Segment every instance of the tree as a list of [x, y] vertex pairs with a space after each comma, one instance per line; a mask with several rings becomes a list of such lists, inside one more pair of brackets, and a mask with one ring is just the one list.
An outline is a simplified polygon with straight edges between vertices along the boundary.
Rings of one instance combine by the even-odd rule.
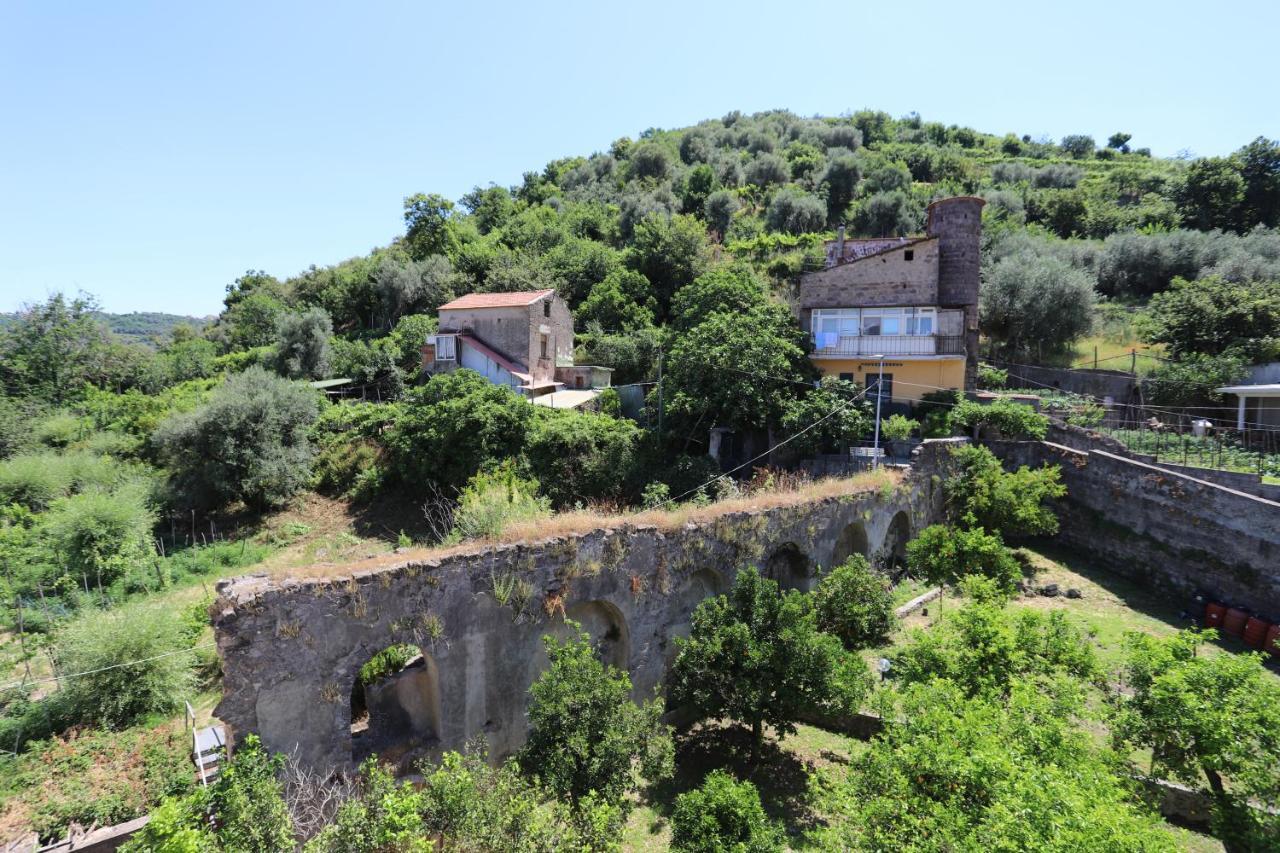
[[1246, 228], [1261, 224], [1273, 228], [1280, 226], [1280, 142], [1270, 140], [1264, 137], [1258, 137], [1235, 154], [1241, 165], [1241, 175], [1245, 184], [1241, 224]]
[[276, 348], [276, 363], [278, 372], [290, 378], [299, 379], [322, 379], [328, 374], [332, 333], [332, 324], [327, 312], [320, 308], [310, 308], [303, 312], [281, 316], [277, 325]]
[[[1153, 774], [1170, 774], [1178, 781], [1207, 790], [1213, 802], [1214, 832], [1227, 843], [1228, 850], [1267, 850], [1280, 834], [1280, 700], [1280, 687], [1268, 676], [1257, 653], [1200, 654], [1200, 648], [1215, 632], [1184, 631], [1162, 638], [1136, 633], [1129, 634], [1125, 668], [1126, 691], [1117, 693], [1118, 710], [1112, 734], [1122, 748], [1150, 748]], [[1250, 807], [1251, 799], [1263, 808]]]
[[1145, 385], [1148, 389], [1148, 400], [1154, 405], [1188, 407], [1223, 403], [1223, 395], [1218, 388], [1239, 383], [1247, 376], [1249, 361], [1240, 352], [1230, 351], [1221, 355], [1213, 356], [1197, 353], [1186, 354], [1174, 361], [1163, 362], [1146, 377]]
[[227, 328], [225, 342], [232, 349], [247, 349], [272, 344], [275, 339], [279, 318], [288, 311], [288, 307], [277, 293], [278, 285], [271, 287], [261, 287], [242, 292], [233, 302], [228, 295], [228, 306], [218, 321], [218, 326]]
[[827, 163], [819, 181], [827, 188], [827, 215], [830, 223], [841, 219], [852, 200], [862, 176], [859, 162], [851, 151], [838, 149], [829, 152]]
[[697, 214], [702, 212], [706, 200], [716, 188], [717, 181], [715, 173], [711, 166], [705, 163], [700, 163], [690, 170], [685, 180], [685, 186], [681, 196], [681, 206], [684, 213]]
[[672, 168], [671, 158], [666, 148], [656, 142], [646, 141], [632, 148], [629, 155], [630, 169], [631, 178], [650, 179], [658, 183], [664, 180], [670, 175]]
[[640, 430], [632, 421], [593, 413], [540, 409], [530, 426], [525, 452], [529, 468], [542, 485], [544, 492], [557, 507], [568, 507], [577, 502], [622, 498], [634, 469], [634, 453]]
[[1094, 300], [1092, 282], [1085, 273], [1054, 257], [1021, 252], [997, 261], [985, 277], [980, 295], [980, 319], [982, 331], [1012, 358], [1064, 351], [1091, 328]]
[[782, 835], [765, 813], [755, 786], [749, 782], [739, 782], [723, 770], [715, 770], [707, 775], [700, 787], [678, 795], [672, 817], [672, 849], [689, 853], [765, 853], [784, 849]]
[[282, 502], [307, 484], [314, 451], [307, 434], [318, 413], [318, 399], [314, 390], [274, 375], [256, 366], [229, 378], [212, 393], [208, 402], [191, 412], [172, 416], [159, 427], [153, 440], [172, 473], [172, 483], [179, 495], [199, 506], [216, 507], [239, 499], [258, 511]]
[[1123, 153], [1129, 153], [1130, 149], [1128, 142], [1132, 139], [1132, 134], [1122, 132], [1118, 132], [1111, 135], [1108, 139], [1107, 146], [1112, 149], [1117, 150]]
[[709, 250], [703, 226], [695, 217], [684, 215], [674, 215], [668, 218], [659, 214], [649, 214], [636, 226], [633, 242], [626, 256], [627, 265], [644, 276], [651, 284], [659, 318], [665, 318], [671, 298], [677, 290], [697, 278], [706, 268], [709, 262]]
[[762, 153], [753, 159], [746, 169], [745, 176], [748, 183], [763, 188], [787, 183], [790, 179], [790, 167], [786, 160], [776, 154], [768, 153]]
[[748, 263], [718, 265], [697, 277], [694, 281], [678, 290], [671, 302], [668, 320], [670, 325], [679, 332], [686, 332], [705, 321], [714, 313], [745, 313], [769, 303], [765, 283]]
[[842, 705], [855, 705], [860, 696], [841, 697], [841, 690], [858, 686], [853, 679], [841, 686], [839, 667], [843, 653], [837, 639], [819, 631], [807, 596], [794, 590], [782, 596], [775, 581], [762, 578], [753, 567], [740, 570], [730, 593], [705, 600], [694, 611], [689, 639], [676, 639], [678, 654], [668, 678], [669, 706], [687, 707], [701, 718], [728, 718], [748, 726], [753, 734], [753, 759], [763, 742], [765, 725], [772, 727], [780, 738], [795, 732], [795, 722], [802, 712]]
[[502, 227], [516, 212], [515, 203], [508, 189], [491, 183], [487, 188], [476, 187], [461, 199], [461, 203], [474, 217], [477, 228], [482, 236]]
[[992, 534], [980, 528], [962, 529], [939, 525], [933, 525], [922, 530], [918, 537], [907, 543], [907, 564], [913, 576], [926, 578], [930, 583], [954, 585], [967, 576], [976, 574], [991, 578], [1002, 590], [1012, 591], [1022, 576], [1021, 568], [1005, 546], [999, 534]]
[[727, 233], [734, 216], [741, 206], [736, 193], [730, 190], [721, 189], [711, 193], [704, 203], [703, 214], [709, 228], [722, 237]]
[[1067, 490], [1061, 483], [1061, 467], [1045, 465], [1036, 470], [1023, 465], [1013, 472], [1005, 472], [999, 460], [987, 448], [975, 445], [965, 445], [952, 450], [953, 468], [944, 483], [948, 515], [952, 522], [985, 528], [1005, 536], [1048, 536], [1058, 533], [1058, 518], [1047, 502], [1065, 495]]
[[631, 270], [616, 270], [608, 275], [604, 280], [593, 286], [586, 300], [581, 303], [575, 313], [578, 321], [585, 324], [596, 323], [603, 329], [614, 331], [628, 332], [653, 326], [655, 301], [651, 295], [648, 281], [640, 274]]
[[1092, 136], [1081, 134], [1065, 135], [1060, 144], [1063, 151], [1075, 159], [1087, 159], [1092, 156], [1096, 148], [1096, 143]]
[[128, 575], [134, 586], [149, 585], [155, 579], [152, 575], [154, 556], [151, 532], [156, 519], [140, 486], [133, 486], [110, 491], [92, 490], [69, 496], [55, 503], [43, 519], [44, 529], [66, 572], [72, 579], [83, 579], [100, 587], [109, 585]]
[[[802, 457], [830, 451], [843, 453], [855, 442], [871, 434], [874, 421], [872, 405], [859, 392], [855, 384], [827, 376], [822, 378], [818, 386], [789, 399], [783, 395], [783, 411], [779, 424], [781, 431], [796, 438], [787, 445], [791, 450]], [[800, 386], [792, 385], [790, 390], [799, 391]]]
[[57, 292], [44, 303], [24, 307], [15, 321], [0, 328], [0, 374], [6, 393], [12, 396], [41, 398], [58, 405], [73, 397], [95, 373], [109, 340], [108, 332], [93, 315], [99, 308], [90, 296], [82, 295], [70, 300]]
[[1169, 289], [1152, 297], [1142, 330], [1146, 341], [1166, 344], [1170, 355], [1176, 358], [1194, 353], [1216, 356], [1232, 351], [1259, 359], [1270, 357], [1280, 346], [1280, 282], [1238, 283], [1228, 281], [1218, 276], [1208, 276], [1196, 281], [1175, 278]]
[[419, 193], [405, 198], [404, 203], [404, 219], [406, 227], [405, 241], [412, 259], [419, 260], [434, 255], [445, 255], [451, 257], [458, 251], [459, 243], [453, 218], [454, 203], [440, 195]]
[[952, 407], [948, 417], [948, 424], [953, 431], [974, 431], [979, 434], [994, 433], [1005, 440], [1015, 440], [1024, 438], [1043, 439], [1047, 431], [1048, 417], [1037, 412], [1030, 406], [1001, 397], [987, 404], [969, 400], [960, 400]]
[[432, 377], [424, 387], [414, 390], [402, 404], [403, 409], [386, 435], [386, 443], [392, 457], [394, 475], [409, 489], [415, 492], [432, 483], [459, 490], [477, 471], [518, 455], [523, 447], [532, 412], [532, 406], [508, 388], [495, 385], [472, 370], [461, 369]]
[[1237, 227], [1241, 207], [1245, 196], [1245, 182], [1237, 162], [1230, 158], [1203, 158], [1193, 162], [1187, 170], [1185, 181], [1179, 195], [1179, 210], [1188, 226], [1204, 230], [1215, 228], [1226, 230]]
[[661, 781], [673, 773], [674, 751], [669, 728], [661, 723], [662, 705], [656, 698], [638, 706], [631, 701], [632, 682], [626, 673], [602, 663], [594, 653], [589, 635], [572, 622], [566, 622], [574, 636], [561, 642], [550, 636], [543, 637], [551, 666], [530, 686], [529, 737], [520, 754], [521, 765], [531, 771], [556, 795], [568, 798], [577, 809], [592, 793], [612, 804], [637, 789], [640, 780]]
[[864, 200], [855, 207], [851, 224], [855, 233], [867, 236], [902, 236], [916, 232], [919, 228], [920, 213], [918, 209], [904, 191], [896, 190], [891, 192], [875, 194]]
[[819, 629], [838, 638], [846, 649], [853, 650], [876, 645], [888, 636], [894, 622], [893, 599], [887, 579], [873, 571], [863, 555], [853, 555], [845, 563], [822, 575], [813, 594]]
[[453, 270], [449, 259], [443, 255], [430, 255], [419, 261], [384, 257], [373, 274], [372, 279], [377, 298], [375, 324], [384, 329], [391, 329], [402, 316], [415, 313], [431, 313], [453, 297]]
[[766, 212], [766, 225], [772, 231], [793, 234], [800, 234], [821, 231], [825, 224], [827, 217], [826, 207], [820, 199], [795, 187], [784, 187], [775, 194]]

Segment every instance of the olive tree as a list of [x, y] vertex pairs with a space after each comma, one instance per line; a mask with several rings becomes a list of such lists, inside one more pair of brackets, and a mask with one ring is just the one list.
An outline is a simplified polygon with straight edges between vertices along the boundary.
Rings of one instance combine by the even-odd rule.
[[293, 378], [317, 379], [326, 377], [329, 368], [331, 339], [333, 332], [331, 319], [323, 308], [315, 307], [299, 313], [282, 315], [277, 322], [276, 353], [277, 370], [283, 375]]
[[1079, 337], [1089, 332], [1094, 302], [1093, 283], [1087, 274], [1058, 258], [1025, 251], [1000, 259], [985, 275], [980, 295], [980, 319], [982, 331], [1007, 356], [1020, 357], [1035, 353], [1064, 351]]

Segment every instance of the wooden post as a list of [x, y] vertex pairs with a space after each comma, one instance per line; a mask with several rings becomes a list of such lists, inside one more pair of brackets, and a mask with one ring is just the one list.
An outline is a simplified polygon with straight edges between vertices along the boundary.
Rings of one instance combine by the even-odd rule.
[[1093, 365], [1093, 369], [1096, 370], [1098, 369], [1098, 347], [1095, 345], [1093, 349], [1094, 350]]

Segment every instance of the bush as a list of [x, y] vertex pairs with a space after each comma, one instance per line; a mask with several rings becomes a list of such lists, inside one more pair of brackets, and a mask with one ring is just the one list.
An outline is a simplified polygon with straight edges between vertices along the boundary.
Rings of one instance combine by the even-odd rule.
[[919, 429], [921, 423], [899, 414], [895, 414], [881, 421], [880, 430], [881, 436], [887, 440], [907, 440], [913, 431]]
[[998, 534], [991, 534], [979, 528], [966, 530], [940, 525], [933, 525], [924, 529], [917, 538], [907, 543], [907, 561], [912, 574], [938, 584], [954, 584], [970, 574], [984, 575], [993, 579], [1003, 590], [1012, 591], [1022, 575], [1021, 568]]
[[1046, 502], [1066, 495], [1066, 488], [1061, 483], [1060, 467], [1046, 465], [1036, 470], [1023, 466], [1013, 472], [1006, 473], [997, 458], [985, 447], [966, 445], [952, 450], [953, 471], [944, 484], [948, 514], [952, 522], [981, 527], [1008, 536], [1054, 535], [1058, 530], [1058, 519]]
[[827, 209], [823, 202], [815, 196], [793, 187], [786, 187], [779, 191], [770, 203], [766, 213], [766, 225], [770, 231], [792, 234], [801, 234], [820, 231], [824, 229], [827, 218]]
[[509, 524], [550, 516], [551, 512], [548, 500], [537, 495], [537, 482], [523, 480], [515, 476], [512, 466], [508, 463], [493, 473], [476, 473], [463, 490], [457, 507], [454, 512], [451, 539], [466, 540], [498, 537]]
[[977, 381], [979, 387], [986, 390], [998, 390], [1006, 387], [1008, 380], [1008, 370], [999, 368], [983, 363], [978, 366]]
[[1002, 352], [1014, 357], [1043, 352], [1054, 353], [1064, 351], [1078, 338], [1090, 331], [1094, 301], [1093, 282], [1087, 274], [1056, 257], [1040, 255], [1027, 250], [997, 260], [984, 277], [980, 298], [981, 329]]
[[156, 519], [140, 488], [132, 487], [109, 493], [97, 491], [79, 494], [60, 500], [48, 512], [44, 524], [52, 544], [63, 557], [65, 570], [73, 579], [85, 578], [90, 585], [107, 586], [128, 574], [144, 587], [151, 586], [146, 576], [154, 566], [155, 556], [150, 535]]
[[844, 563], [822, 576], [813, 594], [818, 627], [823, 631], [837, 637], [846, 649], [852, 650], [877, 645], [887, 637], [893, 625], [894, 615], [891, 590], [887, 579], [872, 570], [864, 556], [854, 555]]
[[953, 432], [976, 431], [981, 435], [991, 435], [1008, 440], [1024, 438], [1043, 439], [1047, 432], [1048, 422], [1047, 416], [1037, 413], [1031, 406], [1000, 398], [986, 405], [965, 399], [953, 407], [948, 417], [948, 423]]
[[86, 723], [112, 728], [124, 727], [152, 713], [172, 713], [193, 688], [192, 655], [185, 653], [192, 643], [183, 614], [161, 604], [130, 604], [107, 611], [91, 611], [64, 625], [55, 637], [54, 653], [62, 673], [88, 673], [64, 680], [62, 689], [51, 697], [69, 723]]
[[524, 450], [529, 468], [554, 506], [564, 507], [583, 501], [622, 498], [635, 465], [634, 454], [640, 430], [632, 421], [587, 412], [540, 410], [532, 423]]
[[318, 414], [318, 395], [308, 387], [281, 378], [256, 367], [228, 379], [200, 409], [168, 419], [158, 431], [154, 439], [173, 474], [173, 484], [178, 494], [201, 506], [219, 506], [239, 499], [258, 511], [280, 503], [305, 486], [309, 479], [314, 452], [307, 433]]
[[780, 831], [769, 820], [763, 809], [758, 792], [750, 782], [739, 782], [723, 770], [715, 770], [708, 775], [700, 787], [679, 795], [672, 815], [673, 849], [690, 853], [759, 853], [784, 849]]

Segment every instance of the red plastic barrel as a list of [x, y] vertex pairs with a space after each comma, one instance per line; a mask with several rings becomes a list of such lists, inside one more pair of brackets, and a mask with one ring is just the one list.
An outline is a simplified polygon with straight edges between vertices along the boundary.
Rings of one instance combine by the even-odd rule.
[[1255, 649], [1261, 649], [1265, 640], [1268, 630], [1271, 626], [1263, 620], [1256, 617], [1249, 617], [1245, 625], [1243, 632], [1243, 642], [1248, 646]]
[[1226, 606], [1216, 603], [1207, 603], [1204, 616], [1204, 627], [1217, 629], [1222, 627], [1222, 623], [1226, 613]]
[[1263, 650], [1280, 659], [1280, 624], [1275, 624], [1270, 627], [1266, 635], [1263, 645]]
[[1248, 617], [1247, 611], [1237, 608], [1229, 608], [1223, 619], [1222, 629], [1224, 633], [1236, 637], [1241, 637]]

